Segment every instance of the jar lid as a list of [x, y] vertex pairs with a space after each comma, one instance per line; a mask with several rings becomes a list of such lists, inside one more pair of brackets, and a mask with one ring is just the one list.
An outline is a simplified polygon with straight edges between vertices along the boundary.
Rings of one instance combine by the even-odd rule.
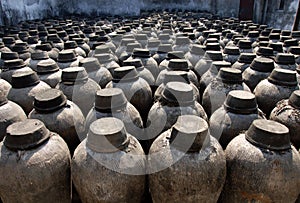
[[300, 31], [292, 31], [292, 36], [293, 38], [297, 38], [300, 37]]
[[168, 60], [175, 59], [184, 59], [185, 57], [184, 58], [184, 53], [181, 51], [170, 51], [172, 52], [168, 52], [167, 57]]
[[126, 106], [127, 102], [127, 100], [122, 90], [118, 88], [105, 88], [107, 89], [102, 89], [97, 91], [96, 93], [95, 104], [95, 108], [100, 111], [103, 110], [109, 110], [120, 109]]
[[121, 41], [121, 45], [119, 46], [126, 46], [130, 43], [134, 43], [137, 41], [135, 39], [127, 38], [123, 38]]
[[32, 60], [39, 60], [48, 59], [49, 57], [47, 52], [45, 51], [37, 50], [33, 53], [31, 53], [31, 56]]
[[281, 42], [275, 42], [277, 43], [271, 42], [273, 43], [269, 43], [268, 47], [274, 48], [273, 49], [273, 51], [279, 52], [283, 52], [283, 46]]
[[21, 42], [17, 42], [19, 43], [14, 43], [16, 44], [12, 47], [12, 51], [17, 52], [20, 54], [27, 53], [28, 51], [28, 47], [27, 43]]
[[38, 76], [35, 71], [27, 70], [29, 71], [22, 72], [18, 72], [13, 74], [12, 77], [12, 87], [17, 89], [22, 88], [24, 88], [36, 85], [40, 82], [40, 80]]
[[205, 48], [207, 48], [203, 45], [193, 44], [191, 47], [191, 51], [190, 52], [194, 54], [200, 55], [204, 55], [205, 51]]
[[38, 36], [29, 36], [27, 40], [27, 43], [31, 45], [37, 44], [39, 40]]
[[56, 89], [50, 89], [35, 95], [34, 99], [34, 103], [33, 105], [36, 110], [40, 112], [51, 112], [59, 109], [66, 105], [67, 101], [67, 99], [65, 95], [60, 90]]
[[230, 91], [224, 103], [224, 109], [230, 112], [238, 114], [250, 114], [257, 113], [257, 102], [255, 96], [255, 95], [250, 92], [243, 90], [232, 90], [234, 91]]
[[143, 63], [142, 63], [141, 59], [128, 59], [122, 63], [124, 64], [122, 65], [127, 66], [134, 66], [135, 68], [139, 68], [143, 67]]
[[170, 143], [171, 141], [172, 146], [182, 151], [193, 152], [199, 152], [203, 146], [209, 142], [209, 134], [208, 125], [206, 121], [204, 119], [194, 115], [183, 115], [179, 116], [176, 122], [173, 126], [171, 132]]
[[279, 40], [280, 38], [280, 34], [278, 33], [270, 33], [269, 38], [271, 40]]
[[206, 46], [206, 50], [209, 51], [220, 51], [221, 49], [220, 44], [218, 43], [207, 43]]
[[137, 42], [133, 43], [129, 43], [126, 48], [126, 51], [129, 53], [133, 53], [134, 49], [141, 48], [142, 48], [141, 44]]
[[63, 83], [69, 83], [73, 84], [77, 82], [87, 81], [88, 79], [88, 75], [84, 67], [70, 67], [62, 70], [62, 72], [61, 79]]
[[251, 38], [255, 38], [259, 37], [259, 32], [257, 31], [249, 31], [247, 37]]
[[284, 41], [284, 46], [287, 47], [294, 46], [298, 46], [299, 44], [298, 45], [298, 40], [296, 39], [289, 39]]
[[300, 46], [291, 46], [290, 48], [289, 46], [288, 53], [291, 53], [295, 55], [300, 55]]
[[260, 46], [256, 53], [258, 56], [265, 56], [267, 57], [274, 56], [273, 49], [274, 48], [268, 47]]
[[74, 51], [72, 50], [62, 50], [61, 52], [60, 50], [57, 61], [59, 62], [66, 63], [76, 61], [76, 55]]
[[250, 40], [247, 40], [243, 39], [238, 42], [238, 47], [241, 49], [252, 49], [252, 45], [251, 47], [252, 44]]
[[209, 59], [213, 61], [223, 61], [223, 56], [221, 51], [206, 51], [204, 57], [204, 58]]
[[168, 34], [160, 34], [158, 37], [158, 39], [163, 40], [169, 40], [170, 39], [170, 35]]
[[188, 63], [186, 59], [172, 59], [169, 61], [168, 68], [170, 70], [177, 71], [175, 70], [187, 71], [189, 70]]
[[127, 135], [123, 122], [116, 118], [111, 117], [107, 118], [102, 118], [95, 121], [90, 125], [89, 131], [87, 137], [87, 141], [86, 143], [87, 147], [96, 152], [103, 153], [111, 153], [124, 149], [128, 146], [129, 141]]
[[157, 39], [150, 39], [149, 38], [147, 47], [149, 48], [158, 47], [160, 45], [161, 41]]
[[88, 73], [89, 72], [96, 71], [100, 69], [101, 67], [101, 66], [97, 58], [92, 57], [88, 57], [86, 58], [85, 58], [81, 60], [80, 59], [79, 65], [80, 67], [84, 67]]
[[40, 61], [37, 65], [36, 73], [37, 72], [39, 74], [50, 73], [55, 72], [59, 70], [59, 68], [57, 64], [54, 60], [42, 60], [44, 61]]
[[170, 44], [161, 44], [158, 46], [158, 50], [157, 53], [167, 53], [172, 51], [172, 45]]
[[115, 69], [114, 68], [113, 77], [113, 81], [115, 82], [126, 81], [130, 81], [138, 79], [138, 73], [135, 67], [133, 66], [122, 66], [124, 67], [119, 67]]
[[136, 40], [148, 40], [148, 38], [146, 34], [136, 34], [135, 37]]
[[275, 59], [275, 61], [277, 64], [292, 65], [296, 63], [295, 60], [295, 58], [293, 54], [285, 53], [278, 53]]
[[101, 46], [97, 46], [95, 49], [95, 54], [99, 54], [110, 53], [110, 48], [106, 45], [99, 45]]
[[95, 54], [94, 57], [98, 60], [100, 64], [112, 61], [112, 59], [111, 54], [107, 53], [103, 54]]
[[1, 59], [3, 59], [5, 61], [10, 60], [19, 59], [19, 56], [17, 52], [2, 52], [1, 55]]
[[282, 30], [281, 33], [282, 36], [290, 36], [291, 35], [291, 31], [289, 30]]
[[238, 58], [238, 62], [247, 64], [251, 64], [252, 62], [256, 57], [257, 56], [253, 53], [241, 53], [240, 57]]
[[188, 72], [184, 71], [169, 71], [167, 72], [166, 72], [163, 82], [165, 84], [169, 83], [170, 82], [181, 82], [189, 84], [190, 82], [190, 81], [188, 77]]
[[271, 71], [275, 68], [274, 65], [274, 61], [272, 59], [263, 57], [259, 57], [261, 58], [255, 58], [251, 64], [250, 63], [250, 68], [257, 71], [262, 72], [273, 72]]
[[150, 51], [147, 49], [135, 48], [133, 51], [133, 52], [132, 56], [135, 57], [149, 58], [150, 56]]
[[289, 130], [286, 126], [275, 121], [268, 120], [262, 119], [258, 119], [253, 121], [253, 122], [249, 128], [245, 133], [247, 141], [248, 141], [252, 144], [258, 147], [267, 149], [272, 150], [279, 151], [291, 149]]
[[2, 40], [3, 41], [5, 45], [10, 45], [14, 43], [15, 43], [15, 41], [14, 37], [3, 37]]
[[71, 40], [73, 40], [78, 44], [76, 45], [81, 45], [85, 44], [85, 42], [83, 38], [79, 37], [75, 37]]
[[232, 55], [240, 55], [240, 52], [238, 47], [230, 46], [226, 46], [224, 49], [223, 53], [225, 54]]
[[260, 36], [256, 39], [260, 42], [264, 42], [269, 43], [269, 38], [265, 36]]
[[[109, 42], [110, 40], [111, 39], [107, 36], [99, 36], [97, 40], [97, 41], [102, 42]], [[104, 31], [103, 30], [103, 32], [104, 32]]]
[[12, 150], [27, 150], [32, 149], [39, 146], [49, 139], [50, 137], [50, 133], [49, 131], [41, 121], [36, 119], [26, 119], [26, 120], [19, 122], [14, 123], [9, 126], [6, 130], [6, 136], [4, 140], [4, 145], [8, 148]]
[[232, 68], [221, 68], [219, 71], [217, 76], [216, 79], [225, 83], [233, 84], [242, 83], [243, 81], [242, 76], [242, 72], [240, 70]]
[[64, 43], [64, 49], [66, 50], [70, 49], [74, 49], [78, 47], [77, 43], [74, 41], [67, 41], [65, 42]]
[[47, 51], [51, 51], [52, 49], [52, 47], [50, 43], [46, 43], [44, 44], [36, 45], [36, 49], [38, 50]]
[[274, 84], [284, 86], [297, 86], [298, 82], [297, 83], [296, 73], [297, 72], [285, 69], [274, 69], [271, 73], [269, 77], [268, 76], [268, 81]]
[[187, 84], [180, 82], [170, 82], [168, 83], [167, 83], [165, 88], [162, 93], [162, 98], [168, 102], [177, 104], [181, 106], [185, 106], [193, 104], [194, 102], [193, 90], [191, 86]]
[[295, 108], [300, 109], [300, 90], [297, 90], [293, 92], [289, 98], [289, 104]]

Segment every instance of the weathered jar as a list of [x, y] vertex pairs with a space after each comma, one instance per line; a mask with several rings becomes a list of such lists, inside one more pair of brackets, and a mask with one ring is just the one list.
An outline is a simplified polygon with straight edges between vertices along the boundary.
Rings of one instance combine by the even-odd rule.
[[37, 69], [37, 65], [38, 63], [43, 61], [43, 62], [45, 61], [50, 63], [51, 62], [56, 62], [52, 59], [50, 59], [48, 53], [45, 51], [36, 50], [35, 52], [31, 54], [31, 57], [28, 62], [28, 68], [29, 66], [32, 70], [36, 71]]
[[232, 67], [233, 68], [241, 70], [243, 72], [244, 72], [246, 68], [247, 69], [256, 57], [257, 56], [253, 53], [241, 53], [240, 58], [239, 56], [238, 61], [233, 64]]
[[275, 68], [279, 68], [284, 69], [295, 71], [297, 67], [296, 61], [295, 60], [295, 56], [292, 54], [284, 53], [281, 53], [277, 54], [277, 55], [275, 59]]
[[75, 67], [79, 66], [79, 64], [80, 58], [77, 58], [75, 52], [72, 50], [62, 50], [64, 51], [60, 51], [58, 56], [57, 63], [60, 69], [64, 69], [70, 67]]
[[43, 81], [48, 84], [51, 88], [55, 88], [57, 84], [61, 81], [61, 76], [62, 72], [55, 61], [46, 60], [44, 61], [40, 61], [37, 65], [36, 72], [38, 75], [41, 81]]
[[4, 62], [4, 66], [1, 73], [1, 78], [5, 80], [11, 84], [12, 82], [12, 75], [15, 73], [19, 72], [23, 72], [32, 71], [32, 69], [27, 66], [26, 65], [22, 59], [15, 59], [11, 60], [8, 60]]

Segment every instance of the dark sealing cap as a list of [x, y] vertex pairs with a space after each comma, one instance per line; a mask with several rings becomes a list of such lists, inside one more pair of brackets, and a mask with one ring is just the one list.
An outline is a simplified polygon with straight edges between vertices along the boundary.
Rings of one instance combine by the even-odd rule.
[[74, 41], [68, 41], [64, 43], [64, 48], [65, 50], [70, 49], [74, 49], [78, 47], [77, 43]]
[[80, 67], [84, 67], [85, 68], [87, 72], [91, 72], [99, 70], [101, 67], [101, 66], [98, 60], [97, 59], [97, 58], [92, 57], [88, 57], [86, 58], [85, 58], [81, 60], [80, 59], [79, 65]]
[[70, 67], [62, 70], [62, 74], [61, 78], [63, 83], [69, 83], [73, 84], [77, 82], [87, 81], [88, 79], [88, 75], [84, 67]]
[[258, 119], [254, 121], [245, 134], [246, 135], [246, 139], [252, 144], [258, 147], [277, 151], [287, 150], [291, 149], [290, 137], [289, 133], [289, 129], [285, 126], [284, 125], [274, 121], [262, 119]]
[[240, 70], [232, 68], [221, 68], [218, 73], [217, 77], [216, 78], [220, 81], [224, 82], [225, 83], [233, 84], [242, 83], [243, 81], [242, 76], [242, 72]]
[[297, 83], [296, 72], [294, 71], [283, 69], [274, 69], [271, 73], [269, 77], [268, 76], [268, 81], [274, 84], [284, 86], [297, 86], [298, 82]]
[[111, 153], [124, 149], [128, 146], [129, 141], [127, 135], [123, 122], [119, 119], [110, 117], [111, 118], [102, 118], [95, 121], [91, 124], [89, 130], [86, 143], [87, 147], [96, 152], [103, 153]]
[[194, 101], [193, 90], [191, 86], [187, 84], [180, 82], [171, 82], [167, 83], [165, 88], [163, 92], [162, 93], [162, 98], [168, 102], [177, 104], [181, 106], [185, 106], [193, 104]]
[[289, 39], [284, 41], [284, 46], [287, 47], [294, 46], [298, 46], [299, 44], [298, 45], [298, 40], [296, 39]]
[[283, 53], [283, 46], [281, 42], [278, 42], [274, 43], [269, 43], [268, 47], [274, 48], [273, 49], [273, 51], [276, 51], [281, 53], [282, 51]]
[[126, 106], [127, 102], [127, 100], [122, 90], [118, 88], [105, 88], [107, 89], [102, 89], [97, 91], [96, 93], [95, 102], [95, 108], [100, 111], [103, 110], [109, 110], [120, 109]]
[[233, 55], [240, 55], [240, 52], [238, 47], [230, 46], [226, 46], [228, 47], [225, 47], [223, 52], [224, 54]]
[[252, 45], [251, 41], [247, 40], [240, 40], [238, 43], [238, 47], [241, 49], [251, 49], [252, 48], [251, 44]]
[[8, 127], [6, 131], [6, 136], [4, 140], [4, 145], [8, 148], [12, 150], [29, 150], [35, 148], [39, 146], [49, 139], [50, 135], [49, 131], [42, 122], [36, 119], [26, 119], [26, 120], [19, 122], [14, 123], [9, 126]]
[[52, 60], [43, 60], [45, 61], [40, 61], [37, 65], [36, 73], [37, 72], [39, 74], [45, 74], [55, 72], [59, 70], [59, 68], [56, 62]]
[[274, 56], [273, 49], [274, 48], [268, 47], [260, 46], [256, 53], [258, 56], [265, 56], [267, 57]]
[[168, 60], [173, 59], [184, 59], [184, 53], [181, 51], [170, 51], [172, 52], [168, 52], [167, 57], [167, 59], [170, 59]]
[[12, 77], [12, 87], [15, 88], [24, 88], [36, 85], [41, 81], [36, 73], [36, 72], [28, 70], [29, 71], [22, 72], [18, 72], [13, 74]]
[[223, 56], [221, 51], [206, 51], [204, 57], [204, 58], [209, 59], [213, 61], [223, 61]]
[[206, 46], [206, 50], [209, 51], [220, 51], [221, 49], [220, 44], [218, 43], [207, 43]]
[[170, 82], [181, 82], [189, 84], [190, 82], [190, 81], [188, 77], [188, 72], [184, 71], [169, 71], [167, 72], [166, 72], [163, 82], [165, 84], [169, 83]]
[[135, 66], [133, 67], [138, 68], [143, 67], [143, 63], [142, 63], [141, 59], [129, 59], [123, 62], [124, 67], [125, 66]]
[[138, 79], [138, 73], [135, 67], [133, 66], [124, 66], [122, 67], [121, 67], [114, 69], [113, 77], [113, 81], [116, 82], [129, 81]]
[[251, 64], [250, 63], [250, 68], [257, 71], [262, 72], [273, 72], [271, 71], [275, 68], [274, 65], [274, 61], [271, 59], [263, 57], [259, 57], [261, 58], [255, 58]]
[[33, 105], [35, 109], [36, 110], [40, 112], [50, 112], [55, 111], [61, 108], [66, 105], [67, 99], [65, 95], [60, 90], [56, 89], [50, 89], [36, 95], [34, 99], [34, 105]]
[[278, 53], [275, 59], [275, 62], [278, 64], [291, 65], [295, 64], [295, 58], [293, 54], [285, 53]]
[[135, 48], [133, 51], [133, 57], [137, 57], [148, 58], [150, 57], [150, 51], [147, 49]]
[[240, 58], [239, 56], [238, 62], [247, 64], [251, 64], [252, 62], [256, 57], [257, 56], [253, 53], [241, 53]]
[[295, 108], [300, 109], [300, 90], [297, 90], [293, 92], [289, 98], [289, 104]]
[[58, 58], [58, 62], [66, 63], [76, 61], [76, 55], [74, 51], [72, 50], [63, 50], [59, 52]]
[[17, 52], [2, 52], [1, 55], [1, 59], [3, 59], [5, 61], [10, 60], [19, 59], [19, 56]]
[[230, 91], [224, 103], [224, 109], [230, 112], [238, 114], [250, 114], [257, 113], [257, 104], [256, 100], [255, 95], [250, 92], [242, 90], [232, 90], [234, 91]]
[[288, 51], [288, 52], [293, 54], [296, 55], [300, 55], [300, 46], [291, 46]]
[[47, 52], [45, 51], [37, 50], [33, 53], [31, 53], [31, 56], [32, 60], [39, 60], [48, 59], [49, 57]]
[[187, 71], [189, 70], [188, 63], [186, 59], [172, 59], [169, 61], [168, 68], [169, 69], [174, 71], [178, 70], [183, 71]]

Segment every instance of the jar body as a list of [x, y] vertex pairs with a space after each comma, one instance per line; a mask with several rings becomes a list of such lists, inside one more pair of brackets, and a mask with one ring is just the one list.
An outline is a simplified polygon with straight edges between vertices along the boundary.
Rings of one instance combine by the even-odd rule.
[[62, 71], [60, 70], [57, 71], [52, 73], [42, 74], [38, 74], [39, 77], [41, 81], [43, 81], [48, 84], [51, 88], [55, 88], [57, 84], [61, 81], [61, 77]]
[[243, 133], [232, 140], [227, 147], [225, 151], [227, 164], [227, 175], [226, 180], [220, 199], [221, 202], [246, 202], [250, 201], [259, 202], [295, 202], [299, 194], [300, 176], [299, 178], [300, 168], [300, 155], [293, 146], [292, 149], [278, 152], [257, 147], [247, 141]]
[[270, 72], [260, 72], [253, 69], [249, 67], [243, 72], [243, 74], [242, 75], [245, 83], [251, 90], [252, 91], [253, 91], [259, 82], [267, 78], [270, 74]]
[[[48, 141], [36, 148], [30, 150], [12, 151], [5, 146], [2, 141], [0, 144], [1, 151], [0, 166], [1, 175], [0, 191], [0, 195], [3, 202], [15, 203], [20, 202], [28, 203], [33, 202], [59, 202], [70, 203], [71, 201], [70, 154], [67, 145], [59, 135], [52, 133], [52, 134]], [[11, 174], [8, 177], [7, 174]]]
[[102, 67], [99, 70], [95, 71], [88, 72], [89, 78], [93, 80], [100, 85], [101, 88], [105, 88], [106, 85], [112, 80], [112, 76], [111, 74], [106, 68]]

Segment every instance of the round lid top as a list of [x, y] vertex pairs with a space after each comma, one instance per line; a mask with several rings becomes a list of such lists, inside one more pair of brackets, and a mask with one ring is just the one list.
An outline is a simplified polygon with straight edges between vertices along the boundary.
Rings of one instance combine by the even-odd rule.
[[62, 82], [68, 84], [66, 83], [74, 84], [76, 82], [83, 82], [88, 80], [88, 75], [84, 67], [70, 67], [62, 70], [62, 73], [61, 78]]
[[223, 53], [225, 54], [232, 55], [240, 55], [240, 52], [238, 47], [230, 46], [226, 46], [224, 49]]
[[281, 33], [282, 36], [290, 36], [291, 35], [291, 31], [289, 30], [282, 30]]
[[225, 83], [235, 84], [238, 83], [242, 83], [243, 81], [242, 76], [242, 72], [240, 70], [232, 68], [221, 68], [219, 71], [217, 76], [216, 79]]
[[221, 49], [220, 44], [218, 43], [207, 43], [206, 46], [206, 50], [209, 51], [220, 51]]
[[45, 51], [37, 50], [33, 53], [31, 53], [31, 58], [34, 60], [39, 60], [48, 59], [49, 57], [47, 52]]
[[127, 102], [127, 100], [122, 90], [118, 88], [105, 88], [107, 89], [102, 89], [97, 91], [96, 93], [95, 102], [95, 107], [98, 111], [107, 110], [117, 110], [122, 108], [126, 106]]
[[194, 54], [203, 55], [204, 55], [205, 51], [205, 46], [203, 45], [193, 44], [191, 47], [191, 51], [190, 52]]
[[23, 60], [24, 59], [14, 59], [12, 60], [8, 60], [4, 62], [4, 68], [7, 69], [11, 70], [15, 69], [19, 69], [25, 67], [26, 67], [26, 65]]
[[88, 57], [86, 58], [85, 58], [81, 60], [80, 59], [79, 65], [80, 67], [84, 67], [88, 73], [89, 72], [96, 71], [100, 69], [101, 67], [99, 62], [97, 58], [92, 57]]
[[298, 45], [298, 40], [296, 39], [289, 39], [284, 41], [284, 46], [287, 47], [294, 46], [298, 46], [299, 44]]
[[284, 86], [297, 86], [298, 82], [297, 83], [296, 73], [297, 72], [285, 69], [274, 69], [271, 73], [269, 77], [268, 76], [268, 81], [274, 84]]
[[55, 72], [59, 70], [59, 68], [56, 62], [52, 60], [42, 60], [44, 61], [40, 61], [37, 65], [36, 73], [37, 72], [39, 74], [45, 74]]
[[14, 123], [9, 126], [6, 130], [6, 136], [4, 140], [4, 145], [8, 148], [12, 150], [27, 150], [35, 148], [39, 146], [49, 139], [50, 135], [49, 131], [41, 121], [36, 119], [26, 119], [26, 120], [19, 122]]
[[268, 56], [266, 57], [270, 56], [274, 56], [273, 49], [274, 48], [268, 47], [260, 46], [256, 53], [258, 56]]
[[77, 43], [74, 41], [68, 41], [64, 43], [64, 48], [65, 50], [70, 49], [74, 49], [78, 47]]
[[111, 62], [112, 60], [111, 54], [107, 53], [103, 53], [105, 54], [95, 54], [94, 56], [102, 65], [102, 63]]
[[138, 73], [135, 67], [133, 66], [122, 66], [124, 67], [119, 67], [115, 69], [114, 68], [113, 77], [113, 81], [116, 82], [120, 82], [125, 81], [123, 82], [130, 81], [138, 79]]
[[251, 38], [255, 38], [259, 37], [259, 32], [257, 31], [249, 31], [247, 37]]
[[169, 61], [168, 68], [168, 69], [176, 71], [175, 70], [187, 71], [189, 70], [188, 63], [186, 59], [172, 59]]
[[147, 47], [149, 48], [154, 47], [154, 48], [159, 46], [161, 42], [160, 40], [156, 39], [150, 39], [149, 38]]
[[129, 53], [133, 53], [134, 49], [141, 48], [142, 48], [141, 44], [137, 42], [133, 42], [135, 43], [129, 43], [126, 48], [126, 51]]
[[100, 45], [96, 47], [95, 50], [95, 54], [99, 54], [110, 53], [110, 48], [106, 45]]
[[172, 52], [168, 52], [167, 57], [167, 59], [170, 59], [168, 60], [173, 59], [184, 59], [184, 52], [180, 51], [170, 51]]
[[108, 118], [102, 118], [95, 121], [90, 125], [89, 131], [87, 137], [87, 141], [86, 143], [87, 147], [96, 152], [103, 153], [112, 153], [123, 149], [127, 147], [128, 145], [128, 139], [126, 131], [123, 122], [116, 118], [110, 117]]
[[257, 113], [257, 102], [255, 96], [255, 95], [250, 92], [242, 90], [232, 90], [234, 91], [230, 91], [224, 103], [224, 109], [230, 112], [238, 114], [250, 114]]
[[258, 119], [253, 121], [253, 122], [249, 128], [245, 133], [247, 141], [248, 141], [252, 144], [258, 147], [277, 151], [287, 150], [291, 148], [289, 129], [285, 126], [284, 125], [274, 121], [262, 119]]
[[239, 40], [238, 45], [239, 48], [242, 49], [252, 49], [252, 48], [251, 44], [252, 45], [251, 41], [243, 39], [241, 40]]
[[134, 66], [135, 68], [139, 68], [143, 67], [143, 63], [142, 63], [141, 59], [128, 59], [122, 63], [124, 64], [122, 65], [127, 66]]
[[293, 54], [285, 53], [278, 53], [275, 59], [275, 62], [278, 64], [288, 65], [292, 65], [296, 63], [295, 60], [295, 58]]
[[269, 38], [271, 40], [279, 40], [280, 38], [280, 34], [278, 33], [270, 33]]
[[187, 106], [193, 104], [194, 102], [193, 90], [191, 86], [187, 84], [180, 82], [171, 82], [167, 83], [165, 88], [162, 93], [162, 97], [165, 101], [182, 106]]
[[10, 60], [19, 59], [19, 56], [17, 52], [2, 52], [1, 55], [1, 59], [5, 60], [3, 61]]
[[37, 76], [36, 72], [29, 70], [28, 71], [22, 72], [18, 72], [13, 74], [12, 77], [12, 87], [17, 89], [22, 88], [24, 88], [37, 85], [40, 81], [39, 77]]
[[136, 34], [135, 37], [137, 40], [147, 40], [148, 38], [146, 34]]
[[12, 51], [17, 52], [20, 54], [27, 53], [28, 51], [28, 44], [24, 42], [18, 42], [12, 47]]
[[135, 48], [133, 51], [133, 55], [131, 56], [136, 57], [149, 58], [150, 56], [150, 51], [147, 49]]
[[223, 56], [221, 51], [206, 51], [204, 57], [213, 61], [223, 61]]
[[289, 104], [295, 108], [300, 109], [300, 90], [297, 90], [293, 92], [289, 98]]
[[289, 46], [288, 52], [293, 54], [296, 55], [300, 55], [300, 46], [291, 46], [290, 48]]
[[33, 105], [35, 109], [36, 110], [40, 112], [50, 112], [55, 111], [62, 108], [62, 107], [66, 105], [67, 101], [67, 99], [63, 92], [57, 89], [50, 89], [45, 91], [44, 91], [39, 94], [36, 94], [34, 98], [34, 103]]
[[4, 43], [5, 44], [9, 45], [15, 43], [15, 41], [14, 37], [3, 37], [2, 40]]
[[181, 82], [189, 84], [190, 82], [190, 81], [188, 77], [188, 73], [185, 71], [169, 71], [167, 72], [166, 72], [163, 82], [165, 84], [169, 83], [170, 82]]
[[161, 53], [167, 53], [172, 51], [172, 45], [170, 44], [160, 44], [158, 48], [158, 51], [156, 52]]
[[61, 52], [60, 50], [57, 61], [59, 62], [66, 63], [76, 61], [76, 55], [74, 51], [72, 50], [62, 50]]
[[257, 56], [253, 53], [241, 53], [240, 58], [239, 56], [238, 62], [247, 64], [251, 64], [252, 62], [256, 57]]
[[273, 72], [271, 71], [275, 68], [274, 65], [274, 61], [272, 59], [263, 57], [259, 57], [261, 58], [255, 58], [251, 64], [250, 63], [250, 68], [257, 71], [262, 72]]
[[283, 46], [281, 42], [271, 42], [273, 43], [269, 43], [268, 47], [274, 48], [273, 49], [273, 51], [279, 52], [283, 52]]
[[51, 51], [52, 49], [52, 47], [50, 43], [48, 43], [44, 44], [36, 45], [36, 49], [44, 51]]
[[173, 125], [171, 133], [170, 141], [174, 147], [180, 150], [182, 150], [190, 152], [199, 152], [199, 151], [208, 139], [209, 134], [208, 125], [206, 121], [204, 119], [194, 115], [183, 115], [179, 116], [175, 124]]

